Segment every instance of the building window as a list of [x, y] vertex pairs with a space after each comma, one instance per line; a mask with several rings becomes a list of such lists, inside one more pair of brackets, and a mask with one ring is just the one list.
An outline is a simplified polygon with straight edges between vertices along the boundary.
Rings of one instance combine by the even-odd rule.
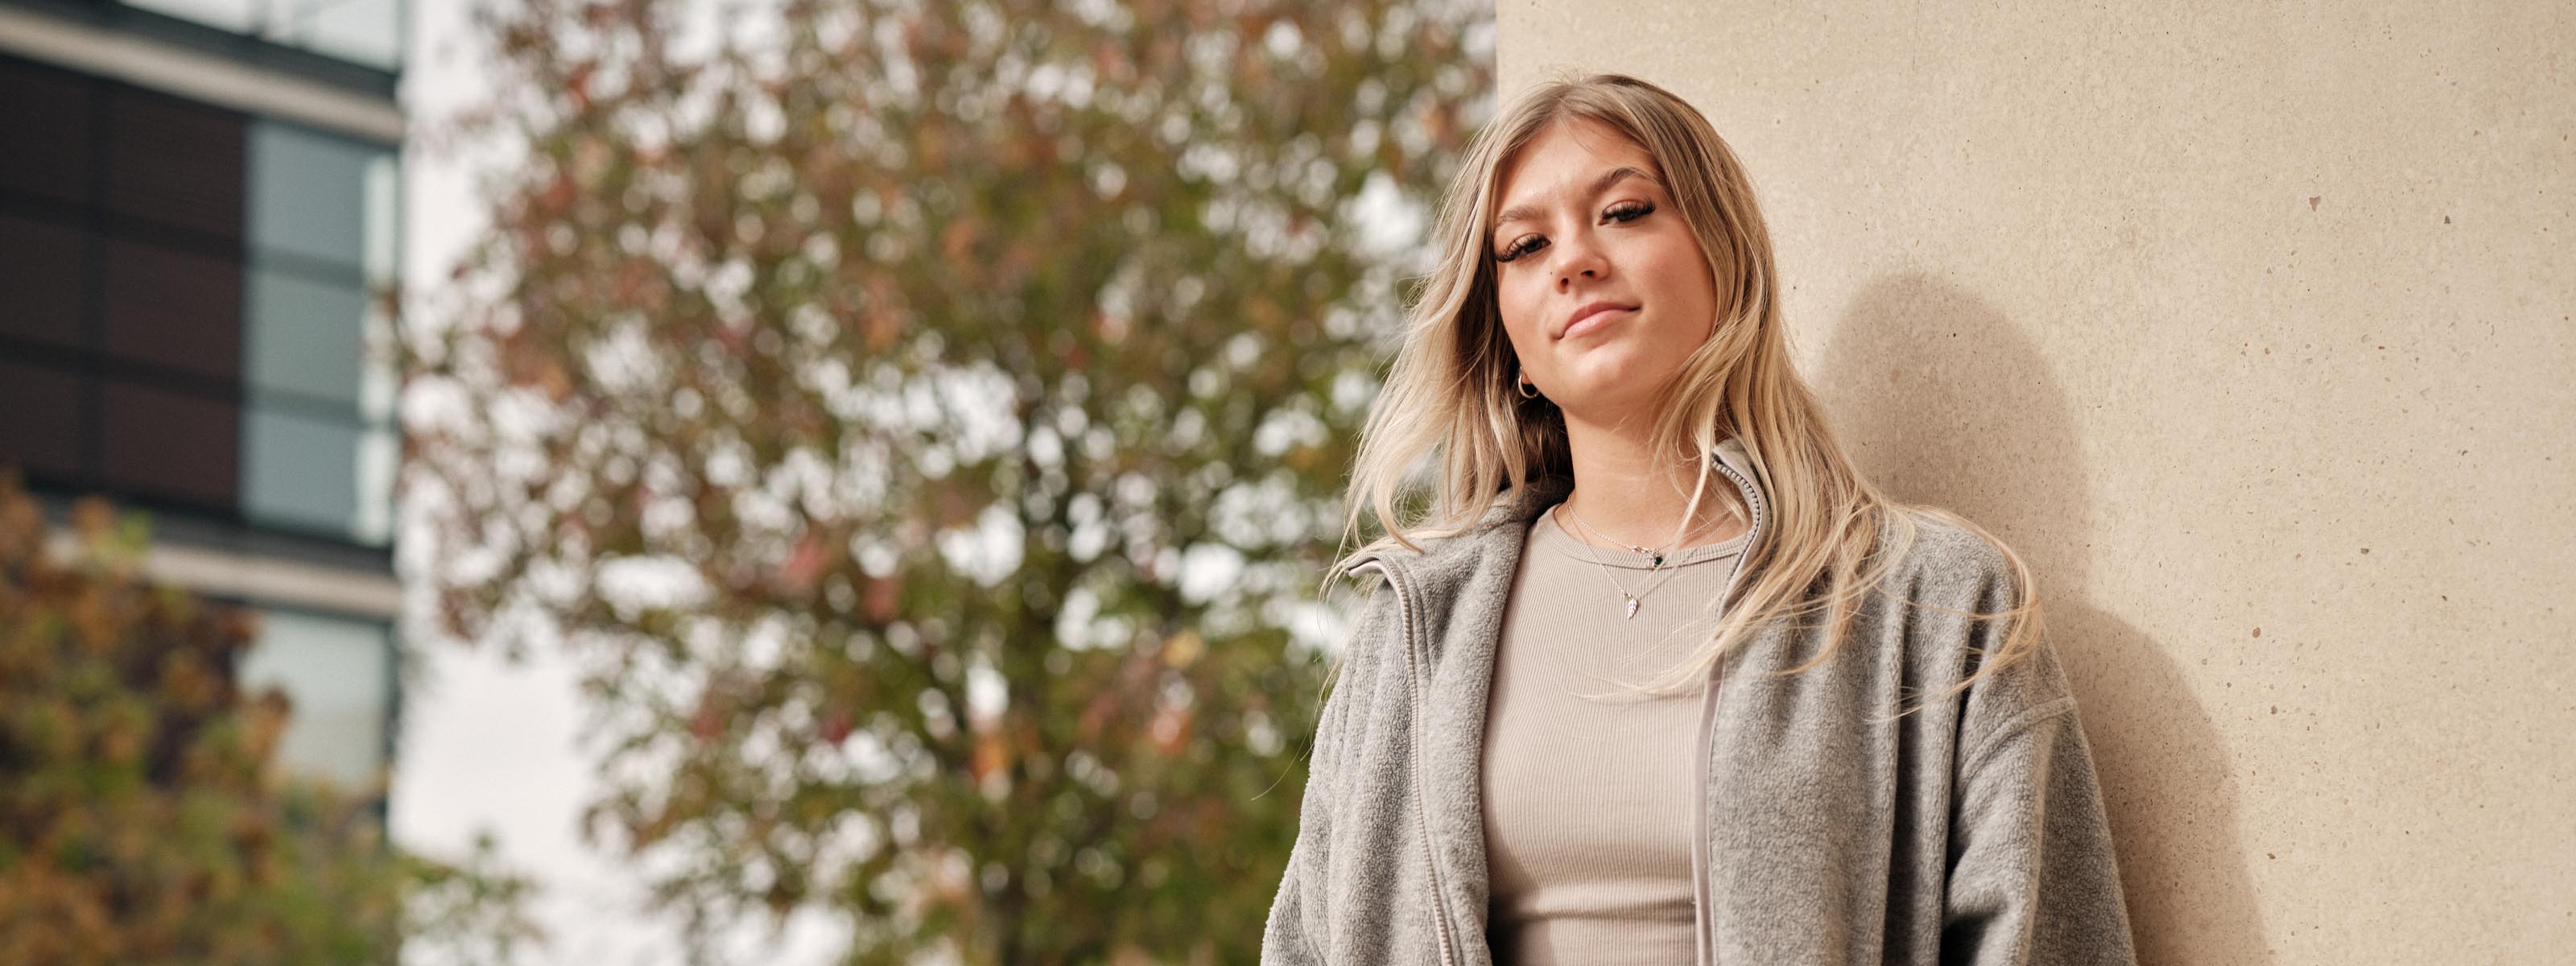
[[242, 473], [243, 513], [255, 523], [317, 532], [370, 545], [383, 545], [390, 537], [394, 378], [381, 349], [391, 337], [390, 324], [374, 294], [390, 283], [395, 269], [396, 159], [389, 149], [261, 119], [250, 126], [247, 219], [249, 281], [245, 315], [245, 406]]
[[402, 6], [399, 0], [123, 0], [129, 6], [388, 71], [398, 70], [402, 58]]
[[263, 609], [258, 638], [240, 660], [236, 678], [246, 693], [274, 687], [285, 693], [293, 710], [276, 760], [287, 773], [302, 778], [324, 780], [349, 790], [381, 791], [375, 786], [388, 762], [388, 730], [393, 712], [395, 658], [389, 624], [281, 609]]
[[0, 181], [0, 290], [11, 292], [11, 311], [0, 313], [0, 463], [21, 465], [38, 485], [158, 503], [358, 546], [383, 547], [391, 538], [390, 492], [398, 448], [390, 361], [376, 348], [390, 345], [391, 323], [378, 297], [395, 277], [399, 172], [394, 147], [238, 113], [26, 62], [0, 57]]

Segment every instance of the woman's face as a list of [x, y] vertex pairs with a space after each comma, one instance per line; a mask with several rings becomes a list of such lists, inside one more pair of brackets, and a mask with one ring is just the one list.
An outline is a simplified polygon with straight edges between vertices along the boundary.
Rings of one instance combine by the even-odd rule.
[[1529, 380], [1573, 419], [1605, 425], [1637, 412], [1712, 332], [1718, 308], [1709, 265], [1643, 148], [1596, 121], [1576, 119], [1552, 125], [1505, 162], [1500, 174], [1498, 217], [1488, 242], [1496, 264], [1498, 306], [1505, 331]]

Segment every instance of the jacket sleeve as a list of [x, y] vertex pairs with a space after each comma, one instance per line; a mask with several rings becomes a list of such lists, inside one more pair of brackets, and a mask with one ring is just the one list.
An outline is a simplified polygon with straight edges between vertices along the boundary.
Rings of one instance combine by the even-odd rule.
[[1260, 948], [1260, 966], [1321, 966], [1325, 961], [1316, 932], [1323, 924], [1325, 910], [1318, 907], [1330, 826], [1324, 747], [1342, 689], [1337, 683], [1320, 720], [1299, 816], [1299, 826], [1286, 867], [1267, 917]]
[[2059, 966], [2063, 964], [2135, 964], [2136, 957], [2104, 804], [2074, 699], [2051, 649], [2044, 642], [2026, 661], [1998, 672], [2000, 693], [2040, 697], [2036, 701], [2000, 703], [2010, 710], [1977, 721], [1955, 774], [1941, 962], [1963, 966]]
[[1299, 826], [1285, 870], [1265, 924], [1259, 962], [1264, 966], [1318, 966], [1324, 963], [1330, 897], [1327, 876], [1333, 815], [1338, 797], [1343, 735], [1348, 731], [1351, 705], [1365, 678], [1373, 629], [1392, 619], [1392, 594], [1380, 587], [1378, 597], [1362, 607], [1348, 634], [1338, 670], [1320, 714], [1309, 760], [1309, 774], [1300, 805]]

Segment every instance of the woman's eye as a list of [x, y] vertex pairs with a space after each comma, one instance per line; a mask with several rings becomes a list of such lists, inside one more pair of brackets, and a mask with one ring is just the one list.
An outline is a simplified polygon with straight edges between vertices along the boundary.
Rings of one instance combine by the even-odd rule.
[[[1653, 212], [1656, 207], [1650, 202], [1629, 202], [1614, 207], [1604, 212], [1604, 218], [1624, 223], [1629, 222]], [[1497, 263], [1506, 263], [1544, 247], [1547, 241], [1541, 236], [1525, 236], [1494, 257]]]

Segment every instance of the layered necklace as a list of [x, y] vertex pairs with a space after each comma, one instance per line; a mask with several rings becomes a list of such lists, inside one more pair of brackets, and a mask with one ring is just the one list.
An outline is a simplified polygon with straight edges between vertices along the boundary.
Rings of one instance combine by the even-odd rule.
[[1631, 545], [1612, 539], [1571, 511], [1568, 503], [1559, 503], [1556, 509], [1573, 518], [1578, 526], [1604, 541], [1650, 558], [1649, 578], [1633, 593], [1616, 577], [1590, 541], [1577, 541], [1584, 545], [1588, 554], [1621, 595], [1625, 609], [1625, 619], [1633, 619], [1640, 607], [1643, 598], [1662, 585], [1676, 570], [1670, 573], [1662, 572], [1661, 568], [1679, 545], [1732, 517], [1721, 517], [1677, 537], [1663, 548]]

